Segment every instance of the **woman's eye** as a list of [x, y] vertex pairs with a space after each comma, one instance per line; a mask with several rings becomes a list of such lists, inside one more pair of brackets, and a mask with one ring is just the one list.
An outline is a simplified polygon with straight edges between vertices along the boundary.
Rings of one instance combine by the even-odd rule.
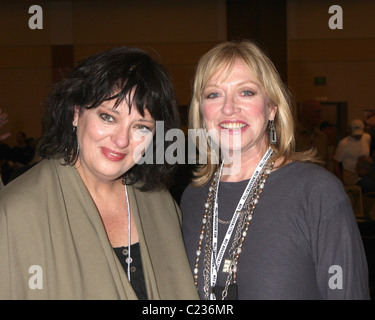
[[206, 97], [207, 98], [211, 99], [219, 97], [219, 94], [217, 92], [214, 92], [207, 94]]
[[140, 131], [143, 132], [152, 132], [152, 128], [149, 127], [144, 125], [136, 125], [135, 128]]
[[242, 93], [243, 96], [251, 96], [255, 94], [251, 91], [249, 90], [244, 90]]
[[105, 113], [101, 113], [103, 114], [100, 114], [101, 119], [105, 121], [106, 122], [113, 122], [114, 120], [114, 118], [110, 115]]

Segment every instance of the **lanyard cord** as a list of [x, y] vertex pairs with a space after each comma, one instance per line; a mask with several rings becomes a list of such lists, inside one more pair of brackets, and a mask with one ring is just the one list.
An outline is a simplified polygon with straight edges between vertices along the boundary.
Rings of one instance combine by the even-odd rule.
[[[238, 203], [219, 251], [217, 254], [218, 236], [218, 196], [219, 182], [217, 186], [215, 198], [215, 203], [213, 213], [213, 224], [212, 247], [211, 262], [210, 283], [211, 287], [215, 287], [217, 279], [217, 271], [219, 268], [221, 263], [228, 244], [231, 237], [239, 216], [239, 213], [243, 207], [250, 192], [254, 186], [257, 179], [263, 168], [274, 151], [270, 148], [269, 148], [259, 163], [247, 185]], [[224, 162], [222, 162], [219, 173], [218, 181], [220, 182], [220, 179], [222, 172]], [[215, 295], [211, 293], [211, 299], [215, 300]]]

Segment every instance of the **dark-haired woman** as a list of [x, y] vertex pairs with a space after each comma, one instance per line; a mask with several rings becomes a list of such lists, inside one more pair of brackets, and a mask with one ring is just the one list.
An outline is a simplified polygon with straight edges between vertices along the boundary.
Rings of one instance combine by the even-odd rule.
[[165, 69], [140, 50], [121, 47], [89, 57], [78, 65], [69, 76], [56, 86], [47, 100], [41, 142], [39, 151], [44, 160], [7, 186], [0, 194], [0, 299], [193, 299], [198, 298], [182, 241], [179, 210], [167, 189], [173, 169], [170, 165], [140, 161], [148, 148], [155, 148], [154, 134], [157, 121], [163, 121], [165, 130], [178, 127], [178, 116], [173, 88]]

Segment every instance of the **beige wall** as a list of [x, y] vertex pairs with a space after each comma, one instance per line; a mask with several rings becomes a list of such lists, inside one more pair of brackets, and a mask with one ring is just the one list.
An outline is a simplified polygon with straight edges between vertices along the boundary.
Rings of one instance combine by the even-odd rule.
[[[30, 136], [37, 137], [41, 134], [40, 121], [41, 105], [47, 94], [56, 70], [52, 56], [52, 46], [64, 45], [71, 49], [74, 62], [99, 51], [119, 45], [142, 47], [166, 65], [172, 76], [180, 104], [185, 105], [189, 103], [191, 92], [191, 81], [198, 58], [211, 47], [227, 38], [226, 5], [224, 0], [83, 0], [37, 1], [43, 9], [44, 26], [42, 30], [31, 30], [28, 26], [29, 14], [28, 9], [34, 2], [23, 0], [0, 0], [0, 56], [0, 108], [9, 113], [10, 121], [6, 128], [14, 134], [7, 142], [13, 146], [17, 130], [23, 130]], [[330, 101], [348, 101], [348, 121], [362, 116], [364, 109], [374, 108], [375, 94], [373, 87], [373, 75], [375, 71], [375, 25], [373, 21], [375, 2], [370, 0], [342, 0], [335, 2], [325, 0], [287, 0], [288, 35], [288, 83], [293, 94], [293, 101], [296, 103], [307, 97], [323, 97]], [[343, 30], [331, 30], [328, 26], [329, 15], [328, 10], [333, 3], [340, 4], [343, 10]], [[316, 86], [313, 79], [317, 76], [326, 76], [326, 85]]]
[[[330, 1], [320, 1], [288, 0], [288, 82], [293, 95], [295, 104], [306, 98], [321, 98], [330, 101], [348, 101], [348, 122], [355, 118], [363, 118], [363, 110], [368, 109], [375, 109], [375, 94], [373, 76], [375, 72], [375, 25], [373, 21], [375, 10], [375, 1], [361, 0], [356, 1], [344, 0], [334, 2]], [[327, 12], [332, 3], [340, 5], [343, 11], [343, 29], [331, 30], [328, 25], [328, 20], [332, 15]], [[326, 76], [326, 85], [314, 85], [314, 78], [318, 76]]]
[[51, 81], [51, 59], [48, 28], [48, 23], [45, 24], [45, 29], [37, 31], [29, 29], [28, 24], [29, 17], [28, 10], [31, 2], [21, 1], [0, 1], [0, 27], [2, 31], [0, 35], [0, 108], [9, 114], [9, 124], [2, 130], [8, 130], [12, 132], [12, 136], [6, 142], [11, 145], [15, 144], [15, 139], [17, 131], [24, 131], [30, 136], [36, 137], [40, 135], [40, 123], [41, 105], [48, 91], [48, 87]]
[[33, 2], [21, 0], [0, 0], [0, 27], [3, 31], [0, 35], [0, 107], [9, 114], [10, 121], [6, 128], [14, 134], [6, 142], [13, 146], [17, 130], [24, 130], [28, 136], [38, 137], [41, 132], [40, 120], [41, 104], [47, 95], [52, 80], [53, 62], [51, 58], [51, 46], [62, 45], [73, 45], [74, 62], [99, 51], [120, 45], [125, 45], [143, 48], [155, 57], [167, 67], [173, 79], [180, 105], [185, 105], [189, 103], [191, 88], [190, 84], [198, 58], [215, 44], [226, 39], [226, 8], [224, 0], [156, 0], [96, 0], [37, 1], [43, 10], [43, 30], [31, 30], [28, 26], [28, 20], [32, 15], [27, 12]]

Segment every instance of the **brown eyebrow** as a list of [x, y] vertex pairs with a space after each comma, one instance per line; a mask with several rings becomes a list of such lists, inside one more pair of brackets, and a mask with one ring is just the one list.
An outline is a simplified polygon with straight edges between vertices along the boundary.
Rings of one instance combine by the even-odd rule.
[[137, 121], [150, 123], [155, 124], [155, 120], [151, 119], [153, 120], [149, 120], [142, 118], [138, 119]]
[[[260, 87], [260, 84], [258, 82], [252, 81], [245, 81], [243, 82], [238, 83], [235, 85], [241, 85], [250, 84], [257, 85], [255, 86]], [[219, 83], [209, 83], [211, 82], [207, 83], [203, 89], [205, 89], [209, 87], [217, 87], [221, 84]]]
[[[98, 107], [103, 107], [103, 108], [108, 110], [111, 111], [117, 115], [120, 115], [120, 112], [115, 108], [109, 106], [105, 103], [104, 103]], [[144, 118], [141, 115], [140, 118], [135, 120], [135, 121], [139, 121], [146, 122], [154, 124], [155, 122], [155, 121], [151, 116], [151, 120], [148, 120]]]

